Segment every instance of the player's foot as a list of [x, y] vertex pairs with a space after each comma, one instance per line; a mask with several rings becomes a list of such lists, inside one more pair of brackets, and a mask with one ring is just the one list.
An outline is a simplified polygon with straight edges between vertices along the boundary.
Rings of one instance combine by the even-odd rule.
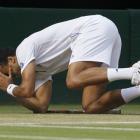
[[133, 67], [131, 68], [134, 68], [134, 71], [132, 76], [131, 83], [133, 85], [140, 85], [140, 61], [139, 61], [131, 66]]

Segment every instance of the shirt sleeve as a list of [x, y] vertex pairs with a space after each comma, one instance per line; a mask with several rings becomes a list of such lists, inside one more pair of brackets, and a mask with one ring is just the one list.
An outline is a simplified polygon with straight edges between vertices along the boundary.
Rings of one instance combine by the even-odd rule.
[[35, 44], [33, 44], [33, 42], [26, 39], [22, 41], [22, 42], [18, 47], [16, 51], [16, 55], [18, 63], [21, 69], [21, 73], [22, 73], [29, 63], [33, 60], [35, 60], [36, 57]]

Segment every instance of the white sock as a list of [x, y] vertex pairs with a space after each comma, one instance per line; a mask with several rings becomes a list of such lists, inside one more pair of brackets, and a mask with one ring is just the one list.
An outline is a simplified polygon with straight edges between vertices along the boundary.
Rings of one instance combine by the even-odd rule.
[[134, 86], [136, 87], [125, 88], [127, 89], [122, 89], [121, 92], [122, 97], [125, 102], [126, 103], [127, 103], [138, 97], [140, 97], [140, 86]]
[[135, 68], [129, 67], [131, 68], [109, 68], [107, 69], [107, 73], [108, 81], [110, 82], [118, 80], [130, 80], [131, 79]]

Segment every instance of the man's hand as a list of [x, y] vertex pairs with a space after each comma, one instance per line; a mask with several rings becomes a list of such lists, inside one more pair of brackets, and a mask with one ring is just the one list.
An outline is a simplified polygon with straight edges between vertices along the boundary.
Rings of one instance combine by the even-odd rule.
[[[35, 62], [34, 60], [30, 62], [27, 66], [22, 73], [22, 80], [20, 85], [18, 85], [15, 89], [14, 87], [13, 94], [13, 95], [19, 97], [23, 97], [27, 98], [32, 97], [34, 96], [35, 82]], [[0, 89], [4, 91], [8, 91], [7, 90], [8, 85], [12, 83], [12, 76], [10, 68], [9, 71], [9, 76], [7, 76], [4, 74], [0, 72]]]
[[11, 69], [9, 67], [9, 76], [6, 75], [0, 72], [0, 89], [4, 91], [6, 91], [8, 86], [12, 81]]

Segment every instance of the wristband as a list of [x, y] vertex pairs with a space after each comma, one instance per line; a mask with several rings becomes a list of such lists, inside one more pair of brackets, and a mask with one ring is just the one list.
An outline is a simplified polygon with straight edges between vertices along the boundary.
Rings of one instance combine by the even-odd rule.
[[14, 96], [13, 93], [14, 88], [19, 86], [15, 85], [16, 84], [9, 84], [7, 88], [7, 93], [10, 95]]

